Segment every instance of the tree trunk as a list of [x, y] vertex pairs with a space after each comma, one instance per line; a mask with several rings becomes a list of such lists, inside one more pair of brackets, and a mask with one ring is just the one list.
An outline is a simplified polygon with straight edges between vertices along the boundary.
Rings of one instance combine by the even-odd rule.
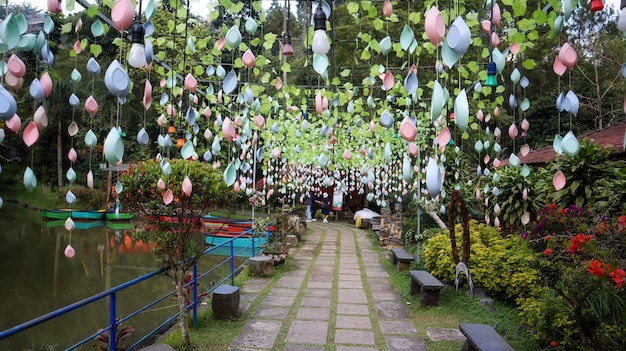
[[192, 350], [192, 347], [189, 335], [187, 319], [187, 311], [185, 308], [185, 293], [184, 289], [185, 279], [185, 275], [179, 267], [177, 267], [174, 273], [174, 277], [176, 290], [176, 294], [178, 302], [180, 314], [178, 320], [178, 324], [182, 339], [185, 350]]
[[62, 148], [62, 125], [60, 117], [58, 120], [57, 143], [57, 187], [60, 188], [63, 186], [63, 169], [62, 162], [63, 158], [62, 153], [63, 155]]

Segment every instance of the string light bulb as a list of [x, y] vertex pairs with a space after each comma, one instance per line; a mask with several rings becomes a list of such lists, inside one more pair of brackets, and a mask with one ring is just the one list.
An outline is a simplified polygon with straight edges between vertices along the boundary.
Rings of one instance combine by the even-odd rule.
[[487, 79], [485, 85], [490, 87], [494, 87], [497, 86], [497, 81], [496, 77], [497, 69], [495, 62], [489, 62], [487, 66]]
[[172, 134], [176, 132], [176, 130], [174, 124], [174, 119], [172, 118], [171, 117], [169, 121], [168, 134]]
[[183, 147], [185, 143], [184, 138], [184, 132], [182, 128], [179, 128], [178, 131], [178, 136], [176, 145], [178, 148], [182, 148]]
[[139, 68], [143, 67], [147, 65], [146, 57], [145, 53], [144, 40], [145, 31], [143, 26], [140, 22], [136, 22], [132, 24], [131, 33], [131, 48], [128, 57], [128, 62], [132, 67]]
[[330, 46], [326, 32], [326, 15], [323, 10], [320, 3], [317, 8], [314, 15], [314, 33], [312, 45], [312, 51], [317, 54], [326, 54], [330, 50]]

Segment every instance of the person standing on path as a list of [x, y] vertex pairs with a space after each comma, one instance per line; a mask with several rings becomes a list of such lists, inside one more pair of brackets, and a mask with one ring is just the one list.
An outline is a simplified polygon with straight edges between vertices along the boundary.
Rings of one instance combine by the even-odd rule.
[[330, 212], [330, 201], [328, 195], [328, 193], [324, 192], [322, 197], [321, 206], [323, 218], [323, 223], [328, 223], [327, 219]]
[[310, 192], [304, 194], [304, 203], [306, 206], [305, 214], [306, 218], [306, 222], [311, 222], [312, 220], [312, 214], [311, 212], [313, 204], [313, 201], [312, 197], [313, 195], [312, 191], [308, 191]]

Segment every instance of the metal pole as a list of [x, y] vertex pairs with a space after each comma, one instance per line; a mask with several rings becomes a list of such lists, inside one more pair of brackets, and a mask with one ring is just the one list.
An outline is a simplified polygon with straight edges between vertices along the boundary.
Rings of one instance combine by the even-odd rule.
[[234, 239], [231, 239], [230, 246], [230, 256], [231, 276], [231, 285], [235, 286], [235, 275], [234, 256]]
[[117, 332], [116, 309], [116, 294], [115, 292], [110, 295], [110, 318], [109, 341], [109, 351], [116, 351], [116, 336]]
[[193, 277], [192, 281], [193, 287], [193, 327], [197, 326], [197, 310], [198, 302], [197, 295], [198, 297], [197, 290], [197, 261], [198, 260], [194, 261], [193, 270]]

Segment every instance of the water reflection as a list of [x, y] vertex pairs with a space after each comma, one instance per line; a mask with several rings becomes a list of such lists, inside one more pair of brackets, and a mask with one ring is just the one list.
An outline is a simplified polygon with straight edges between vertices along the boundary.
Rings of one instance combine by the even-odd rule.
[[[155, 270], [158, 266], [148, 244], [134, 238], [135, 224], [103, 225], [88, 229], [76, 229], [70, 234], [62, 225], [54, 226], [42, 221], [38, 212], [27, 210], [15, 205], [5, 204], [0, 221], [0, 239], [3, 244], [0, 249], [0, 330], [4, 330], [59, 308], [78, 301]], [[0, 341], [0, 350], [54, 350], [64, 348], [80, 340], [108, 324], [108, 298], [58, 319], [35, 327], [30, 330]], [[117, 295], [117, 316], [130, 313], [153, 299], [164, 295], [171, 290], [170, 278], [159, 276], [132, 287]], [[176, 311], [176, 301], [168, 299], [156, 306], [128, 321], [140, 332], [154, 328], [167, 316]], [[69, 259], [62, 254], [66, 246], [71, 243], [77, 253], [73, 259]], [[209, 290], [212, 278], [201, 284], [199, 291]], [[211, 265], [212, 259], [207, 259], [202, 264], [205, 268]], [[96, 341], [87, 344], [83, 349], [92, 349]]]

